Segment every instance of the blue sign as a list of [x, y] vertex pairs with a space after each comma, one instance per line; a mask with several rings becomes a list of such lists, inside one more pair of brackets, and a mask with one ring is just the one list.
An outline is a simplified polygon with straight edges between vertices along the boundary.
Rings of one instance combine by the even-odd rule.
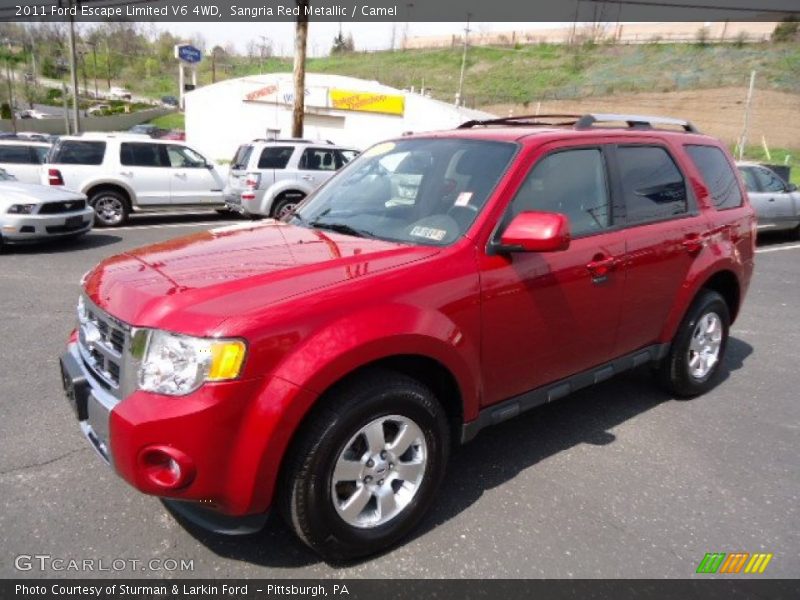
[[189, 45], [183, 45], [178, 48], [178, 58], [183, 61], [189, 63], [195, 64], [200, 62], [202, 58], [202, 52], [197, 48], [193, 46]]

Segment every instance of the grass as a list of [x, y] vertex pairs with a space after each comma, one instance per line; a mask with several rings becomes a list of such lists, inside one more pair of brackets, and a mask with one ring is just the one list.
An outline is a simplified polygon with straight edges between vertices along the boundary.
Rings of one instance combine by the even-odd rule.
[[[760, 162], [767, 164], [782, 165], [787, 165], [791, 167], [790, 174], [790, 182], [800, 186], [800, 150], [792, 150], [781, 148], [776, 148], [770, 149], [770, 158], [768, 158], [762, 146], [748, 146], [743, 156], [744, 160], [750, 160]], [[732, 147], [731, 151], [738, 160], [738, 155]]]
[[185, 118], [183, 113], [176, 112], [157, 117], [148, 122], [149, 123], [165, 129], [185, 129]]

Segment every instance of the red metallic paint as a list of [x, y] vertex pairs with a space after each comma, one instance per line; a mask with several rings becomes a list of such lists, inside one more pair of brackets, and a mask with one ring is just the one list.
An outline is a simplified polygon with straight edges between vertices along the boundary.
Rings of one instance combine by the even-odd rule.
[[[753, 269], [753, 214], [749, 206], [717, 213], [710, 205], [701, 177], [681, 152], [682, 143], [718, 144], [709, 138], [685, 133], [553, 129], [481, 128], [433, 135], [516, 141], [520, 151], [468, 233], [450, 247], [435, 248], [364, 239], [272, 222], [242, 224], [173, 240], [107, 259], [89, 275], [85, 288], [92, 301], [126, 323], [202, 336], [235, 336], [247, 339], [249, 352], [240, 380], [206, 385], [186, 397], [170, 397], [138, 391], [123, 399], [110, 414], [110, 436], [115, 468], [129, 483], [146, 493], [198, 501], [233, 516], [263, 512], [271, 506], [281, 463], [293, 436], [320, 395], [342, 377], [374, 361], [399, 355], [422, 356], [441, 364], [457, 381], [465, 422], [476, 419], [479, 409], [640, 347], [670, 339], [697, 290], [714, 274], [728, 270], [736, 279], [743, 299]], [[689, 178], [700, 209], [696, 217], [617, 230], [572, 240], [568, 252], [492, 254], [489, 242], [506, 207], [530, 167], [550, 149], [604, 143], [643, 143], [666, 145]], [[155, 445], [176, 449], [191, 460], [196, 472], [189, 486], [167, 492], [152, 483], [138, 463], [142, 449]], [[703, 243], [687, 248], [684, 242], [697, 235]]]
[[501, 238], [501, 245], [508, 247], [517, 247], [528, 252], [550, 252], [567, 250], [570, 240], [568, 219], [563, 215], [551, 213], [529, 211], [520, 213], [509, 224], [503, 232]]

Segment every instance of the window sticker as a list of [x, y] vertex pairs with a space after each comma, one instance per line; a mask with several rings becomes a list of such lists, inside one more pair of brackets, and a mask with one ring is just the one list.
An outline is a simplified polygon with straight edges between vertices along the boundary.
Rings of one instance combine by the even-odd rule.
[[473, 195], [473, 192], [461, 192], [457, 197], [454, 203], [454, 206], [458, 206], [462, 207], [468, 205]]
[[435, 241], [442, 241], [447, 234], [446, 230], [434, 228], [418, 226], [414, 226], [410, 232], [410, 236], [420, 237]]

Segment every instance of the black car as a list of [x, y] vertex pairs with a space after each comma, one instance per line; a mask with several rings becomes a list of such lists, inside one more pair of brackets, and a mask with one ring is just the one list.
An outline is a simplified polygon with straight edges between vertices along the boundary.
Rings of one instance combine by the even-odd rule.
[[172, 96], [164, 96], [161, 98], [161, 102], [166, 105], [171, 106], [177, 107], [179, 103], [178, 99], [176, 97]]

